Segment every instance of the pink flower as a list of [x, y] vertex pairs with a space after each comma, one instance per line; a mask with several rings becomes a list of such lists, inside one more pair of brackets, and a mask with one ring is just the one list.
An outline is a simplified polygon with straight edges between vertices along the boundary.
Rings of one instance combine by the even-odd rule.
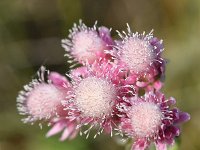
[[123, 34], [118, 31], [118, 33], [122, 41], [117, 43], [113, 50], [109, 51], [105, 51], [109, 54], [112, 55], [115, 60], [127, 73], [127, 78], [131, 79], [132, 84], [136, 84], [139, 88], [142, 87], [146, 87], [154, 82], [158, 79], [162, 79], [164, 78], [165, 66], [166, 61], [161, 57], [161, 54], [164, 49], [163, 47], [162, 40], [158, 40], [157, 38], [153, 37], [153, 33], [151, 31], [149, 34], [145, 35], [145, 33], [141, 34], [140, 35], [137, 31], [136, 33], [132, 33], [129, 26], [128, 27], [128, 33], [123, 32]]
[[117, 54], [116, 56], [119, 61], [119, 63], [124, 64], [127, 68], [133, 72], [138, 73], [146, 72], [150, 69], [154, 62], [160, 61], [160, 59], [163, 60], [160, 57], [163, 50], [162, 42], [160, 39], [160, 41], [156, 38], [153, 37], [153, 33], [151, 31], [149, 34], [145, 35], [145, 33], [141, 34], [137, 33], [139, 32], [133, 33], [132, 33], [129, 26], [128, 27], [128, 34], [124, 33], [124, 35], [119, 32], [118, 33], [122, 40], [121, 44], [118, 44], [114, 49], [119, 51], [115, 54]]
[[[61, 103], [61, 101], [65, 99], [65, 96], [69, 89], [70, 84], [65, 77], [62, 76], [57, 73], [54, 72], [50, 73], [43, 67], [42, 66], [40, 70], [38, 73], [38, 79], [33, 79], [29, 84], [24, 86], [24, 90], [20, 91], [17, 100], [17, 106], [20, 114], [28, 116], [23, 120], [25, 123], [30, 122], [32, 123], [38, 120], [43, 120], [47, 121], [55, 117], [63, 116], [67, 114], [64, 110], [63, 112], [63, 107]], [[47, 75], [48, 79], [46, 81], [46, 77]]]
[[[61, 101], [65, 99], [66, 96], [71, 88], [71, 83], [63, 76], [56, 72], [51, 72], [51, 73], [48, 71], [42, 66], [39, 72], [38, 73], [38, 79], [33, 79], [28, 85], [24, 86], [24, 90], [20, 92], [17, 101], [18, 111], [19, 109], [20, 114], [28, 116], [22, 120], [26, 123], [29, 122], [33, 123], [39, 120], [46, 121], [47, 121], [49, 126], [52, 126], [52, 129], [47, 133], [47, 137], [49, 137], [62, 131], [63, 131], [62, 135], [60, 139], [62, 141], [68, 138], [71, 139], [75, 137], [78, 131], [78, 130], [74, 129], [76, 128], [76, 122], [65, 118], [67, 116], [67, 112], [63, 110], [63, 107]], [[47, 81], [44, 79], [48, 77]], [[41, 121], [40, 124], [41, 126]]]
[[176, 102], [174, 98], [165, 99], [165, 95], [159, 92], [154, 93], [150, 92], [141, 97], [133, 97], [129, 99], [130, 103], [128, 105], [126, 100], [126, 105], [122, 105], [120, 110], [127, 115], [121, 118], [120, 130], [126, 134], [127, 136], [136, 139], [132, 147], [132, 150], [143, 150], [149, 146], [151, 142], [154, 142], [158, 150], [164, 150], [168, 144], [173, 144], [174, 138], [180, 134], [179, 124], [183, 122], [188, 121], [190, 118], [189, 114], [180, 111], [176, 108], [171, 108], [171, 104], [172, 106]]
[[101, 58], [105, 58], [109, 56], [105, 54], [104, 51], [105, 50], [111, 49], [110, 46], [110, 44], [114, 44], [110, 35], [110, 30], [105, 27], [100, 27], [98, 31], [96, 25], [96, 24], [91, 28], [86, 26], [80, 19], [79, 25], [75, 24], [74, 23], [74, 27], [70, 31], [69, 38], [67, 39], [63, 39], [62, 42], [62, 46], [64, 47], [68, 54], [67, 55], [71, 58], [81, 63], [87, 63], [91, 64], [92, 63], [96, 60], [98, 60]]
[[84, 72], [84, 76], [74, 76], [74, 74], [70, 74], [72, 81], [73, 87], [71, 91], [71, 95], [66, 99], [70, 99], [64, 101], [63, 104], [69, 116], [68, 117], [71, 121], [76, 120], [79, 122], [77, 128], [80, 129], [80, 133], [82, 134], [81, 127], [86, 125], [90, 125], [88, 129], [82, 133], [86, 134], [86, 138], [88, 137], [91, 129], [96, 127], [97, 131], [94, 137], [101, 133], [105, 130], [107, 134], [108, 133], [112, 134], [113, 127], [117, 121], [117, 113], [116, 106], [119, 100], [120, 87], [118, 87], [119, 83], [115, 83], [116, 79], [114, 76], [114, 73], [117, 78], [116, 72], [117, 73], [116, 68], [110, 64], [108, 61], [107, 64], [101, 65], [97, 63], [90, 65], [92, 66], [87, 66], [87, 73]]

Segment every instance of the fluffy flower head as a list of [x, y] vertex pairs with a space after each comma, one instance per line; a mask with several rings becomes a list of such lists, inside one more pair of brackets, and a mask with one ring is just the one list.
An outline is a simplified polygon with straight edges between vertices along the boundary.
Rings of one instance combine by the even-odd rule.
[[106, 54], [105, 56], [104, 50], [109, 49], [108, 43], [109, 45], [112, 41], [110, 37], [110, 32], [107, 28], [103, 27], [99, 28], [99, 31], [97, 31], [96, 24], [91, 28], [86, 26], [81, 20], [79, 25], [76, 25], [76, 23], [70, 32], [69, 39], [66, 39], [62, 40], [62, 44], [63, 46], [69, 54], [70, 55], [67, 56], [72, 57], [77, 61], [81, 63], [86, 63], [86, 62], [91, 64], [92, 63], [96, 60], [100, 59], [101, 58], [105, 58]]
[[102, 117], [103, 114], [110, 114], [112, 110], [113, 102], [116, 98], [116, 90], [114, 86], [106, 80], [95, 77], [89, 77], [84, 79], [79, 83], [79, 84], [75, 91], [75, 95], [76, 95], [75, 101], [79, 109], [80, 109], [84, 116], [93, 117]]
[[42, 83], [34, 87], [29, 93], [27, 97], [27, 108], [30, 114], [36, 119], [44, 119], [52, 117], [50, 116], [54, 116], [57, 114], [62, 110], [61, 101], [61, 100], [65, 99], [65, 91], [51, 84]]
[[72, 74], [68, 75], [71, 77], [73, 86], [69, 100], [64, 100], [63, 104], [65, 108], [69, 113], [68, 117], [72, 120], [78, 120], [79, 123], [78, 128], [79, 128], [85, 125], [90, 125], [89, 129], [83, 133], [89, 136], [90, 129], [94, 127], [98, 129], [98, 131], [95, 137], [99, 134], [103, 132], [104, 130], [112, 135], [113, 126], [117, 118], [116, 115], [117, 114], [116, 109], [116, 104], [118, 103], [120, 90], [118, 86], [118, 82], [115, 82], [118, 76], [115, 74], [119, 73], [118, 68], [114, 65], [109, 62], [104, 62], [103, 65], [97, 62], [90, 65], [85, 68], [78, 68], [72, 71]]
[[163, 117], [161, 112], [158, 106], [152, 103], [146, 102], [142, 102], [136, 105], [133, 105], [128, 115], [130, 116], [131, 125], [133, 126], [134, 133], [136, 137], [142, 138], [144, 137], [151, 136], [157, 131], [159, 126], [161, 125], [162, 121], [162, 117]]
[[[17, 99], [17, 104], [20, 114], [25, 115], [28, 117], [22, 120], [25, 122], [34, 122], [38, 120], [50, 120], [51, 118], [60, 116], [65, 115], [65, 112], [63, 111], [63, 107], [61, 103], [62, 100], [65, 99], [65, 96], [68, 90], [69, 86], [69, 84], [65, 78], [57, 73], [50, 73], [43, 67], [42, 66], [38, 74], [39, 75], [38, 79], [33, 79], [28, 85], [24, 86], [24, 90], [21, 91]], [[50, 78], [48, 79], [45, 81], [46, 76]], [[64, 88], [64, 84], [67, 88]]]
[[130, 105], [123, 105], [122, 110], [126, 113], [127, 117], [122, 117], [120, 128], [128, 136], [135, 139], [136, 140], [134, 144], [133, 145], [133, 150], [136, 149], [141, 146], [140, 144], [142, 143], [142, 145], [141, 150], [147, 148], [151, 142], [154, 142], [157, 146], [161, 143], [165, 145], [168, 144], [172, 144], [174, 141], [174, 137], [179, 136], [180, 132], [179, 125], [182, 122], [188, 121], [190, 118], [188, 114], [184, 112], [179, 111], [177, 108], [171, 108], [171, 105], [175, 104], [175, 102], [176, 102], [174, 98], [165, 99], [165, 95], [159, 92], [153, 93], [155, 92], [149, 92], [144, 95], [145, 96], [139, 97], [134, 97], [130, 98]]
[[142, 39], [139, 39], [137, 36], [129, 38], [126, 42], [125, 41], [122, 47], [121, 54], [121, 61], [126, 63], [128, 67], [135, 71], [136, 72], [140, 72], [146, 70], [147, 67], [152, 63], [155, 58], [155, 54], [152, 47], [149, 42]]
[[128, 33], [123, 32], [123, 34], [118, 31], [118, 33], [122, 41], [117, 43], [117, 44], [112, 51], [108, 51], [111, 55], [115, 57], [116, 61], [125, 68], [129, 70], [134, 73], [141, 74], [150, 71], [155, 68], [155, 63], [159, 62], [160, 64], [164, 65], [163, 60], [160, 56], [160, 55], [163, 50], [162, 44], [162, 40], [158, 41], [153, 37], [153, 33], [151, 31], [149, 34], [145, 34], [145, 32], [142, 34], [137, 33], [139, 32], [134, 33], [133, 34], [128, 25]]

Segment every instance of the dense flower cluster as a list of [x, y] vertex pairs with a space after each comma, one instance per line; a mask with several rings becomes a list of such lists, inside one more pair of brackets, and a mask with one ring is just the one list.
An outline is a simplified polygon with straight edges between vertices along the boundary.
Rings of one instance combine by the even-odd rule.
[[189, 114], [181, 111], [173, 106], [177, 101], [171, 97], [167, 99], [164, 94], [160, 91], [163, 85], [163, 81], [165, 74], [165, 69], [166, 61], [162, 57], [163, 45], [162, 41], [152, 35], [154, 33], [145, 34], [133, 33], [128, 25], [127, 33], [117, 31], [120, 39], [114, 40], [109, 33], [112, 31], [105, 27], [97, 27], [96, 22], [93, 27], [88, 27], [81, 21], [72, 28], [67, 39], [62, 40], [62, 46], [66, 49], [66, 54], [74, 65], [79, 64], [79, 67], [73, 67], [65, 77], [55, 72], [50, 72], [42, 66], [38, 73], [38, 78], [32, 80], [29, 84], [24, 86], [24, 90], [19, 92], [17, 100], [17, 106], [19, 113], [26, 116], [23, 120], [25, 123], [29, 123], [39, 122], [39, 124], [46, 123], [53, 128], [47, 133], [47, 137], [63, 132], [60, 140], [71, 139], [75, 138], [78, 133], [83, 134], [88, 138], [92, 129], [96, 130], [94, 137], [104, 132], [113, 136], [113, 132], [120, 135], [124, 138], [133, 138], [132, 150], [143, 150], [149, 147], [151, 143], [155, 144], [157, 150], [166, 150], [168, 145], [174, 144], [174, 138], [180, 135], [180, 124], [189, 120], [190, 118]]

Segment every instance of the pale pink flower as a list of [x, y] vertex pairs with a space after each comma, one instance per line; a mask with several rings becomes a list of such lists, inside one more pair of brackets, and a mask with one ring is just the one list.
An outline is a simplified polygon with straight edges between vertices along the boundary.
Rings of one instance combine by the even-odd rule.
[[24, 86], [24, 90], [20, 91], [17, 100], [17, 106], [19, 113], [26, 116], [27, 117], [22, 120], [26, 123], [29, 122], [34, 123], [35, 121], [42, 120], [47, 121], [55, 117], [63, 116], [67, 114], [64, 110], [63, 112], [63, 107], [61, 103], [61, 101], [65, 99], [65, 96], [69, 89], [70, 85], [66, 78], [62, 76], [55, 72], [49, 73], [51, 72], [47, 71], [44, 67], [40, 67], [42, 68], [38, 71], [38, 79], [33, 79], [29, 84]]
[[114, 47], [116, 51], [115, 55], [120, 63], [122, 64], [130, 70], [135, 73], [141, 73], [146, 72], [150, 69], [154, 62], [158, 62], [162, 63], [161, 52], [164, 50], [162, 44], [162, 40], [159, 41], [158, 39], [153, 37], [153, 33], [151, 31], [150, 33], [145, 35], [145, 31], [143, 34], [139, 34], [138, 32], [134, 33], [131, 32], [129, 25], [128, 28], [128, 33], [122, 32], [125, 34], [123, 34], [118, 31], [119, 36], [122, 40], [122, 42], [115, 47]]
[[176, 102], [174, 98], [165, 99], [165, 95], [159, 92], [154, 93], [150, 92], [141, 97], [133, 97], [129, 99], [130, 103], [121, 104], [120, 111], [126, 114], [121, 118], [120, 130], [126, 134], [129, 137], [134, 139], [135, 141], [132, 147], [132, 150], [142, 150], [147, 149], [151, 142], [155, 143], [157, 150], [166, 150], [167, 144], [174, 144], [174, 138], [180, 134], [180, 130], [179, 125], [183, 122], [188, 121], [190, 118], [189, 114], [180, 111], [176, 108], [171, 108], [171, 104], [172, 106]]
[[67, 112], [63, 110], [63, 107], [61, 101], [65, 99], [66, 96], [71, 88], [71, 83], [63, 76], [56, 72], [50, 72], [47, 70], [42, 66], [40, 70], [38, 72], [38, 79], [33, 79], [28, 85], [24, 86], [24, 90], [20, 92], [18, 97], [17, 100], [17, 104], [20, 115], [21, 114], [26, 116], [27, 117], [22, 120], [26, 123], [30, 122], [32, 124], [37, 121], [40, 121], [39, 125], [41, 126], [43, 121], [45, 121], [49, 123], [47, 124], [53, 128], [47, 133], [47, 137], [49, 137], [62, 131], [63, 131], [62, 135], [60, 139], [60, 140], [71, 139], [75, 137], [78, 131], [78, 130], [74, 129], [76, 128], [76, 122], [65, 118], [67, 116]]
[[[117, 67], [113, 64], [106, 62], [108, 63], [103, 65], [96, 63], [92, 64], [91, 66], [87, 66], [87, 73], [84, 72], [84, 76], [77, 76], [77, 74], [73, 75], [76, 70], [72, 74], [68, 75], [71, 77], [73, 86], [71, 93], [67, 99], [67, 100], [63, 101], [63, 105], [68, 113], [68, 117], [71, 121], [76, 120], [79, 122], [77, 128], [80, 129], [80, 134], [84, 133], [88, 137], [91, 129], [96, 127], [97, 132], [94, 137], [101, 133], [105, 130], [106, 133], [110, 133], [112, 136], [113, 128], [117, 121], [118, 116], [117, 115], [116, 105], [120, 102], [120, 96], [121, 87], [117, 86], [120, 85], [117, 74], [121, 73], [120, 72]], [[85, 131], [81, 131], [81, 127], [89, 124], [89, 128]]]
[[143, 88], [153, 84], [157, 79], [159, 79], [163, 80], [164, 76], [165, 68], [166, 61], [161, 57], [161, 54], [164, 49], [163, 47], [162, 40], [156, 39], [158, 38], [153, 37], [153, 33], [151, 32], [148, 34], [142, 33], [144, 34], [139, 34], [138, 32], [134, 33], [133, 34], [128, 25], [128, 33], [122, 32], [121, 34], [118, 30], [118, 33], [122, 41], [120, 42], [121, 41], [116, 42], [117, 44], [113, 46], [113, 50], [109, 51], [105, 51], [109, 54], [112, 55], [115, 61], [127, 72], [127, 76], [128, 80], [127, 84], [135, 84], [139, 88]]
[[109, 57], [108, 55], [104, 53], [104, 49], [105, 50], [111, 49], [110, 45], [113, 44], [112, 38], [111, 38], [110, 34], [110, 30], [105, 27], [99, 27], [101, 28], [97, 29], [96, 22], [93, 27], [87, 27], [80, 19], [79, 25], [75, 24], [74, 23], [74, 27], [70, 30], [69, 38], [67, 39], [63, 39], [62, 41], [62, 45], [65, 49], [67, 53], [66, 55], [70, 58], [81, 63], [87, 63], [91, 64], [92, 63], [96, 60], [100, 60], [98, 59], [103, 58]]

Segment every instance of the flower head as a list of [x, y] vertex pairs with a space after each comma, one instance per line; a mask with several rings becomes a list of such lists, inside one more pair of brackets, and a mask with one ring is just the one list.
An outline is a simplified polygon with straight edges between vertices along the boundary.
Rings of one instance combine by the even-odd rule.
[[[114, 59], [124, 70], [128, 74], [126, 75], [127, 79], [127, 84], [131, 84], [136, 86], [138, 88], [145, 88], [146, 91], [150, 91], [153, 87], [159, 90], [161, 87], [162, 83], [157, 80], [159, 79], [163, 79], [165, 70], [165, 65], [166, 61], [162, 58], [161, 54], [164, 49], [163, 47], [162, 40], [160, 40], [153, 36], [153, 34], [151, 31], [148, 35], [144, 33], [140, 34], [138, 32], [134, 33], [133, 34], [128, 25], [128, 33], [122, 32], [121, 34], [118, 30], [118, 33], [121, 38], [121, 42], [117, 42], [117, 45], [110, 51], [105, 51], [108, 53], [112, 55]], [[154, 85], [154, 82], [160, 83], [158, 87], [157, 85], [159, 84]]]
[[109, 30], [105, 27], [103, 27], [99, 28], [99, 31], [97, 31], [96, 23], [92, 28], [86, 26], [81, 20], [79, 24], [79, 25], [74, 24], [74, 26], [71, 31], [70, 29], [69, 39], [66, 39], [62, 40], [62, 44], [63, 46], [69, 54], [68, 56], [71, 57], [75, 58], [75, 60], [81, 63], [86, 63], [86, 62], [91, 64], [92, 63], [96, 60], [101, 59], [99, 58], [104, 58], [106, 57], [106, 53], [105, 55], [104, 50], [110, 49], [110, 46], [108, 46], [112, 43], [112, 39], [110, 36], [110, 30]]
[[[55, 117], [61, 116], [65, 115], [61, 101], [64, 99], [69, 87], [69, 83], [66, 79], [66, 78], [54, 72], [50, 73], [43, 67], [41, 67], [41, 70], [37, 73], [39, 74], [39, 78], [37, 79], [33, 79], [28, 85], [24, 86], [24, 90], [20, 92], [17, 101], [18, 111], [19, 109], [20, 114], [25, 115], [28, 117], [22, 120], [25, 122], [32, 122], [32, 123], [38, 120], [49, 120]], [[49, 78], [45, 82], [45, 72]], [[66, 87], [68, 88], [63, 88]]]
[[[155, 45], [156, 42], [151, 31], [149, 34], [145, 35], [145, 31], [143, 34], [139, 34], [138, 32], [134, 33], [132, 33], [129, 26], [128, 27], [128, 33], [122, 32], [125, 34], [124, 35], [118, 31], [118, 33], [122, 40], [122, 42], [117, 44], [116, 48], [114, 49], [118, 51], [115, 54], [119, 62], [119, 63], [124, 64], [127, 68], [133, 72], [138, 73], [147, 72], [150, 68], [151, 70], [151, 65], [153, 65], [153, 63], [160, 60], [160, 58], [158, 57], [163, 50], [162, 44], [162, 41], [158, 41], [160, 42], [160, 45]], [[154, 40], [154, 42], [151, 41]]]
[[116, 89], [114, 85], [106, 80], [101, 78], [93, 77], [88, 77], [84, 79], [78, 84], [76, 90], [75, 88], [75, 93], [76, 97], [75, 98], [75, 102], [77, 106], [80, 110], [82, 112], [83, 116], [90, 117], [95, 117], [99, 118], [106, 114], [110, 114], [112, 110], [112, 106], [114, 105], [114, 101], [116, 98]]
[[157, 146], [160, 144], [166, 145], [167, 144], [172, 144], [174, 141], [174, 137], [179, 136], [180, 130], [178, 125], [182, 122], [188, 121], [190, 117], [189, 116], [188, 114], [180, 111], [176, 108], [171, 108], [171, 105], [176, 103], [174, 98], [165, 99], [164, 94], [157, 92], [158, 93], [149, 92], [144, 95], [144, 96], [140, 98], [136, 97], [130, 99], [130, 105], [125, 106], [124, 109], [125, 114], [126, 112], [126, 117], [123, 117], [121, 121], [120, 129], [128, 136], [135, 139], [135, 143], [133, 145], [133, 150], [137, 148], [135, 147], [146, 148], [152, 142], [154, 142]]
[[112, 130], [116, 117], [116, 105], [119, 100], [119, 92], [120, 90], [117, 83], [114, 82], [116, 79], [111, 75], [116, 74], [116, 68], [109, 63], [107, 65], [103, 66], [97, 63], [87, 67], [87, 75], [85, 72], [83, 76], [73, 76], [74, 74], [68, 75], [71, 77], [73, 86], [69, 100], [64, 101], [63, 104], [66, 109], [69, 113], [68, 113], [70, 120], [79, 120], [79, 124], [77, 128], [79, 128], [85, 125], [90, 125], [90, 128], [84, 132], [88, 137], [91, 128], [95, 127], [99, 129], [95, 137], [99, 134], [104, 130], [112, 134]]
[[[134, 127], [133, 130], [135, 136], [139, 138], [147, 137], [147, 136], [149, 137], [157, 131], [159, 126], [161, 125], [162, 117], [163, 117], [159, 107], [153, 103], [147, 102], [140, 102], [142, 103], [137, 103], [134, 105], [132, 105], [132, 107], [128, 115], [130, 116], [131, 125]], [[147, 117], [144, 117], [145, 116]]]
[[148, 41], [142, 40], [144, 39], [139, 39], [136, 34], [136, 36], [131, 37], [126, 41], [123, 44], [122, 49], [120, 49], [121, 53], [121, 61], [125, 62], [130, 69], [135, 71], [136, 72], [140, 72], [146, 70], [146, 69], [151, 63], [155, 58], [155, 54], [153, 50], [153, 48]]

